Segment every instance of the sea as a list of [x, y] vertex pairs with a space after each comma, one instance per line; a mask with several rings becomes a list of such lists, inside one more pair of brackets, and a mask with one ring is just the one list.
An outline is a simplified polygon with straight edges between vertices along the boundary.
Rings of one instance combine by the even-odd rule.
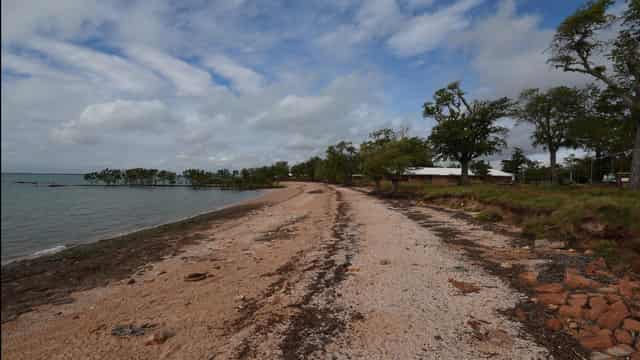
[[3, 264], [22, 258], [45, 255], [78, 244], [91, 242], [187, 218], [259, 196], [262, 191], [242, 191], [211, 189], [197, 189], [181, 186], [138, 187], [118, 186], [78, 186], [88, 185], [80, 174], [37, 174], [1, 173], [1, 259]]

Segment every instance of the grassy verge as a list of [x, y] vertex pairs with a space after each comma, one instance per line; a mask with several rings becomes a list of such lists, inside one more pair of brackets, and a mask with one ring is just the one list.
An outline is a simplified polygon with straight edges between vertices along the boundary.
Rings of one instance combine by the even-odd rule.
[[488, 184], [467, 186], [439, 186], [403, 183], [399, 191], [411, 194], [421, 199], [453, 207], [459, 207], [480, 212], [479, 218], [496, 221], [503, 219], [522, 227], [524, 235], [535, 239], [542, 238], [567, 241], [572, 247], [585, 249], [590, 248], [613, 262], [634, 259], [639, 262], [640, 246], [640, 193], [610, 187], [592, 186], [546, 186], [524, 185], [492, 185]]

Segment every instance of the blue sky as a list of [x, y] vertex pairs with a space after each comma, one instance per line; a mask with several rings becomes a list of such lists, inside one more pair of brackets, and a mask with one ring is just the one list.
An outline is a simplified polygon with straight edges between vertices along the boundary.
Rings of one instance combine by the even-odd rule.
[[[189, 167], [216, 168], [253, 166], [280, 160], [295, 162], [321, 152], [329, 144], [342, 140], [362, 141], [370, 131], [384, 126], [407, 127], [415, 134], [426, 136], [433, 122], [421, 118], [421, 106], [438, 88], [458, 79], [472, 98], [515, 97], [525, 87], [547, 87], [561, 84], [580, 85], [589, 79], [556, 71], [546, 64], [546, 48], [558, 23], [583, 3], [579, 1], [501, 0], [425, 0], [241, 1], [104, 1], [62, 0], [53, 2], [2, 1], [2, 171], [83, 171], [107, 167], [147, 166], [179, 170]], [[490, 159], [495, 163], [509, 154], [511, 147], [520, 146], [536, 159], [545, 159], [543, 150], [530, 147], [530, 128], [505, 120], [511, 131], [508, 140], [510, 148]]]

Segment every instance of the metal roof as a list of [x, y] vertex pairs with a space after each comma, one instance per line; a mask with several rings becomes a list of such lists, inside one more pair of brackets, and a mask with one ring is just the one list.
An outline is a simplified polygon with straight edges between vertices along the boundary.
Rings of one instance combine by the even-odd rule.
[[[446, 168], [424, 167], [421, 168], [416, 168], [407, 170], [406, 175], [426, 176], [461, 176], [461, 168]], [[513, 177], [513, 174], [493, 169], [489, 169], [489, 176], [500, 177]], [[469, 175], [474, 176], [473, 172], [469, 169]]]

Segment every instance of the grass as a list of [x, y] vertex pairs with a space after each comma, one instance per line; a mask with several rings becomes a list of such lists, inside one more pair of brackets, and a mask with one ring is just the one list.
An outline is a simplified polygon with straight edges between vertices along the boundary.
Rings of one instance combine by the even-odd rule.
[[[601, 240], [612, 241], [640, 252], [640, 193], [606, 186], [550, 186], [528, 185], [504, 185], [482, 184], [466, 186], [434, 186], [429, 184], [401, 183], [400, 192], [410, 193], [425, 200], [453, 204], [452, 199], [468, 200], [487, 207], [478, 215], [487, 221], [497, 221], [499, 214], [494, 214], [496, 208], [511, 221], [523, 227], [523, 233], [529, 237], [565, 240], [576, 243], [592, 242], [596, 245]], [[606, 249], [602, 251], [611, 256]]]

